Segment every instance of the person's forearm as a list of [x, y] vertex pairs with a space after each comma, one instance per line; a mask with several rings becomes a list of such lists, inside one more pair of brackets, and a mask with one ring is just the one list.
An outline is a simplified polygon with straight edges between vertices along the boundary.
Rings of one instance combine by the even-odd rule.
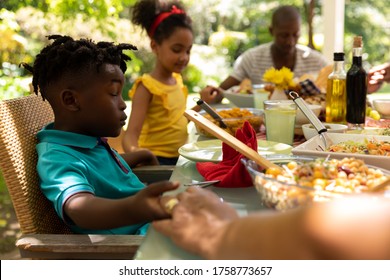
[[126, 130], [125, 134], [122, 140], [122, 142], [123, 150], [127, 153], [129, 153], [133, 151], [137, 148], [138, 148], [138, 140], [140, 133], [140, 128], [139, 131], [130, 127], [128, 127], [128, 130]]
[[221, 235], [216, 247], [203, 251], [203, 256], [209, 259], [312, 259], [317, 257], [312, 250], [311, 243], [306, 237], [303, 225], [303, 216], [304, 214], [302, 210], [294, 210], [286, 213], [274, 212], [266, 212], [255, 214], [232, 221], [225, 229], [225, 233]]
[[224, 80], [220, 85], [219, 87], [224, 90], [230, 89], [232, 87], [240, 84], [240, 81], [235, 78], [234, 78], [231, 76], [230, 76]]
[[134, 196], [121, 199], [108, 199], [96, 197], [92, 195], [76, 195], [70, 198], [66, 203], [65, 207], [65, 211], [69, 218], [79, 227], [89, 229], [108, 229], [115, 228], [127, 225], [135, 224], [146, 221], [146, 218], [141, 211], [135, 211], [136, 205], [135, 198]]
[[310, 207], [304, 207], [294, 210], [290, 210], [284, 213], [276, 212], [256, 214], [232, 221], [225, 229], [213, 249], [203, 252], [203, 256], [210, 259], [349, 259], [390, 259], [390, 208], [389, 199], [374, 199], [369, 196], [357, 196], [352, 198], [336, 200], [328, 203], [320, 203]]

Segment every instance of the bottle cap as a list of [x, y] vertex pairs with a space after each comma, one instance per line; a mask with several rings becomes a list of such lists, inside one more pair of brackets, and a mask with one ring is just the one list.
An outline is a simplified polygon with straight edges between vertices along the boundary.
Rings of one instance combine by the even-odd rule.
[[334, 61], [344, 61], [344, 53], [342, 52], [336, 52], [338, 53], [334, 53]]
[[353, 48], [362, 48], [363, 46], [362, 36], [355, 36], [353, 42]]

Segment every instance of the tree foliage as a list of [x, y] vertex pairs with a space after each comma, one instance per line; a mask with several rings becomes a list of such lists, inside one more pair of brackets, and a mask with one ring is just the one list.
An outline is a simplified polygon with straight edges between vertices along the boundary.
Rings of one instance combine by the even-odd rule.
[[[86, 36], [94, 39], [133, 43], [139, 47], [139, 51], [131, 54], [133, 60], [129, 65], [127, 77], [130, 85], [135, 77], [150, 70], [153, 65], [154, 57], [150, 52], [148, 38], [131, 25], [129, 18], [131, 7], [137, 0], [8, 0], [0, 2], [0, 63], [6, 62], [12, 65], [0, 66], [0, 82], [12, 83], [17, 75], [21, 74], [19, 69], [14, 73], [12, 64], [16, 65], [21, 61], [31, 61], [33, 56], [47, 43], [45, 35], [56, 33], [67, 34], [74, 37]], [[189, 67], [183, 75], [189, 78], [188, 82], [194, 89], [210, 82], [210, 76], [217, 84], [224, 76], [210, 73], [211, 65], [216, 65], [228, 72], [236, 58], [249, 48], [272, 40], [268, 30], [273, 10], [278, 6], [288, 4], [298, 6], [302, 16], [302, 34], [300, 42], [321, 50], [321, 41], [314, 40], [314, 35], [321, 36], [323, 26], [322, 5], [325, 0], [218, 0], [182, 0], [193, 20], [195, 44], [202, 47], [193, 48], [192, 61], [196, 58], [197, 62]], [[363, 36], [366, 64], [375, 65], [390, 60], [390, 24], [389, 20], [390, 8], [388, 1], [360, 0], [345, 0], [345, 39], [344, 43], [347, 63], [350, 58], [350, 54], [353, 36], [358, 35]], [[7, 72], [9, 77], [3, 78]]]

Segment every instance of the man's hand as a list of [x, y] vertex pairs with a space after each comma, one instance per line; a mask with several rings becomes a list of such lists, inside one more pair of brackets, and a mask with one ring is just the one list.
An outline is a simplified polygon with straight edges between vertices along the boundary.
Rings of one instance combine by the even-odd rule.
[[[173, 206], [171, 219], [158, 221], [153, 222], [155, 229], [167, 236], [171, 238], [173, 242], [191, 252], [203, 256], [210, 255], [210, 250], [214, 250], [218, 247], [228, 225], [230, 221], [238, 218], [236, 211], [227, 204], [222, 201], [217, 195], [210, 191], [196, 187], [192, 187], [177, 196], [178, 202]], [[165, 197], [161, 199], [162, 206], [170, 205], [168, 201], [173, 198]]]

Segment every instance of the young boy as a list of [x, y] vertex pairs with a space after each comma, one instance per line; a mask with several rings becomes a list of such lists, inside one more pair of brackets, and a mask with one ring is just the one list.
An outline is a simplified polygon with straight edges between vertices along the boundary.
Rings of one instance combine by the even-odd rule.
[[166, 182], [152, 184], [146, 188], [132, 172], [129, 167], [142, 163], [157, 163], [156, 158], [146, 149], [126, 156], [126, 161], [107, 145], [104, 137], [115, 137], [119, 135], [127, 117], [124, 112], [126, 105], [122, 97], [122, 93], [126, 63], [130, 58], [121, 52], [125, 50], [136, 50], [134, 46], [127, 44], [114, 45], [108, 42], [95, 43], [86, 39], [75, 40], [67, 36], [54, 35], [47, 38], [55, 40], [52, 44], [45, 47], [37, 56], [33, 66], [23, 64], [33, 75], [33, 88], [37, 95], [39, 90], [43, 98], [48, 100], [54, 112], [55, 121], [47, 125], [37, 134], [38, 140], [37, 150], [39, 158], [37, 168], [41, 181], [42, 191], [53, 204], [59, 216], [77, 233], [122, 234], [144, 234], [149, 221], [168, 217], [168, 215], [159, 202], [161, 194], [178, 187], [178, 183]]

